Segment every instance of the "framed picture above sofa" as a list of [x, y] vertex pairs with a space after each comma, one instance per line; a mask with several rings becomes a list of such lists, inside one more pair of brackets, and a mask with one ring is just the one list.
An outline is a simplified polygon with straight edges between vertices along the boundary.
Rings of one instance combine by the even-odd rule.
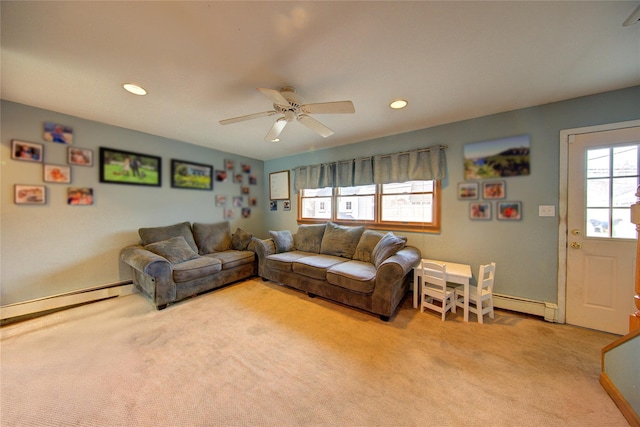
[[207, 190], [213, 190], [213, 166], [209, 165], [180, 160], [172, 159], [171, 162], [171, 187], [176, 188], [190, 189]]
[[162, 170], [161, 157], [110, 148], [100, 147], [100, 182], [105, 183], [110, 183], [147, 186], [161, 186], [161, 176]]

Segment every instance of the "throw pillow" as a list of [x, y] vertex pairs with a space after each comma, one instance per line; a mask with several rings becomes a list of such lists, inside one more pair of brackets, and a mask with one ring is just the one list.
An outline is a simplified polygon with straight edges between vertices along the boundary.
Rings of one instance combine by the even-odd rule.
[[300, 225], [294, 237], [294, 243], [297, 250], [315, 253], [319, 253], [320, 251], [322, 241], [326, 226], [326, 224], [315, 224], [313, 225]]
[[172, 264], [177, 264], [200, 257], [187, 243], [183, 236], [178, 236], [166, 240], [153, 243], [143, 246], [148, 250], [167, 259]]
[[252, 234], [238, 227], [232, 237], [232, 245], [233, 249], [238, 250], [246, 250], [252, 238]]
[[364, 226], [342, 226], [329, 222], [326, 226], [325, 232], [322, 240], [320, 252], [322, 254], [338, 256], [348, 258], [352, 258], [357, 245], [364, 230]]
[[378, 242], [372, 252], [371, 257], [373, 263], [377, 268], [381, 263], [401, 249], [406, 245], [406, 237], [399, 237], [390, 232], [389, 232]]
[[148, 228], [139, 228], [139, 235], [141, 239], [141, 244], [144, 246], [153, 243], [169, 239], [173, 237], [182, 236], [192, 249], [197, 252], [198, 248], [194, 240], [190, 222], [184, 222], [169, 226]]
[[293, 237], [289, 230], [284, 230], [282, 231], [269, 231], [270, 236], [274, 241], [276, 248], [276, 253], [288, 252], [296, 249], [295, 248]]
[[354, 253], [353, 258], [355, 260], [372, 263], [372, 259], [371, 255], [377, 243], [381, 240], [384, 235], [383, 233], [378, 232], [371, 230], [365, 230], [362, 235], [359, 241]]
[[230, 226], [228, 221], [210, 224], [194, 223], [193, 228], [195, 240], [200, 250], [201, 255], [225, 251], [232, 248], [232, 240], [230, 230]]

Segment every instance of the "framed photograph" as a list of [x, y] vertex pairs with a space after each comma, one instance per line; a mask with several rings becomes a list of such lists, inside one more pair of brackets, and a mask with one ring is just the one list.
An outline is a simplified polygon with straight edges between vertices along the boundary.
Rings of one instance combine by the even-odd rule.
[[222, 207], [226, 206], [227, 201], [227, 197], [223, 195], [217, 195], [215, 198], [215, 205], [218, 207]]
[[230, 159], [225, 159], [225, 169], [228, 170], [233, 171], [235, 168], [235, 164], [234, 160]]
[[530, 175], [530, 140], [529, 135], [520, 135], [517, 136], [469, 144], [465, 145], [463, 150], [464, 164], [464, 180], [507, 177], [512, 176], [526, 175]]
[[161, 157], [138, 153], [115, 149], [100, 147], [100, 183], [109, 183], [161, 187], [161, 174], [162, 170]]
[[12, 144], [11, 155], [12, 159], [19, 160], [34, 162], [38, 162], [42, 163], [44, 156], [44, 148], [43, 144], [29, 142], [17, 140], [12, 140]]
[[227, 180], [228, 172], [225, 170], [217, 170], [215, 171], [216, 177], [216, 181], [221, 182], [226, 182]]
[[93, 166], [93, 150], [74, 147], [68, 147], [68, 163], [72, 165], [85, 166]]
[[252, 206], [257, 206], [257, 198], [255, 197], [250, 197], [249, 200], [249, 205]]
[[236, 207], [242, 207], [243, 205], [243, 197], [241, 196], [234, 196], [233, 199], [233, 206]]
[[494, 181], [490, 182], [482, 182], [482, 193], [484, 199], [504, 199], [506, 196], [506, 185], [505, 181]]
[[289, 200], [285, 200], [283, 203], [283, 211], [290, 211], [291, 209], [291, 201]]
[[519, 202], [497, 202], [497, 220], [522, 220], [522, 203], [518, 201]]
[[43, 139], [48, 142], [52, 142], [66, 144], [72, 145], [73, 141], [73, 133], [72, 129], [68, 126], [63, 125], [50, 122], [44, 122], [44, 130]]
[[22, 185], [16, 184], [14, 187], [14, 200], [16, 204], [40, 205], [44, 205], [46, 202], [46, 187], [38, 185]]
[[249, 175], [249, 184], [252, 185], [257, 185], [257, 177], [254, 175]]
[[491, 203], [481, 203], [473, 202], [469, 204], [469, 215], [470, 219], [475, 220], [491, 220]]
[[230, 208], [225, 208], [224, 211], [224, 219], [229, 220], [234, 218], [235, 214], [235, 213], [234, 209]]
[[247, 174], [251, 173], [251, 165], [247, 164], [242, 164], [241, 166], [242, 172], [247, 173]]
[[463, 200], [474, 199], [478, 199], [479, 185], [477, 182], [469, 183], [464, 182], [458, 184], [458, 199]]
[[67, 190], [67, 201], [68, 205], [93, 205], [93, 189], [91, 188], [69, 187]]
[[269, 174], [269, 186], [270, 200], [290, 200], [289, 190], [290, 186], [290, 182], [289, 171], [274, 172]]
[[250, 192], [250, 190], [248, 186], [241, 186], [241, 194], [249, 194]]
[[43, 169], [44, 171], [44, 175], [43, 179], [45, 182], [58, 183], [71, 183], [71, 170], [70, 166], [57, 165], [45, 164]]
[[277, 211], [277, 201], [270, 201], [270, 211]]
[[249, 218], [251, 215], [251, 210], [249, 207], [245, 207], [241, 209], [241, 214], [243, 218]]
[[234, 183], [238, 183], [242, 184], [243, 182], [243, 174], [239, 173], [238, 173], [234, 175], [233, 181]]
[[171, 187], [176, 188], [206, 190], [213, 191], [213, 166], [209, 165], [180, 160], [172, 159], [171, 162]]

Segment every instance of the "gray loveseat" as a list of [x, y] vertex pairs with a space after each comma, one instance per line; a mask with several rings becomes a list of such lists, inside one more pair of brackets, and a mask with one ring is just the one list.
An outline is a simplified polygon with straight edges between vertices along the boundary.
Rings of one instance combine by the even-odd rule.
[[384, 321], [388, 321], [408, 291], [412, 269], [419, 262], [421, 255], [417, 248], [406, 245], [406, 239], [390, 233], [385, 234], [359, 227], [341, 226], [330, 222], [317, 225], [300, 225], [294, 236], [288, 231], [270, 231], [271, 239], [255, 239], [255, 250], [258, 257], [258, 274], [265, 280], [271, 280], [307, 292], [311, 297], [319, 296], [376, 314]]
[[132, 267], [133, 282], [138, 289], [155, 304], [157, 309], [164, 309], [168, 304], [256, 275], [257, 267], [252, 234], [238, 228], [232, 236], [228, 222], [209, 224], [185, 222], [165, 227], [139, 228], [140, 244], [126, 247], [120, 253], [121, 260]]

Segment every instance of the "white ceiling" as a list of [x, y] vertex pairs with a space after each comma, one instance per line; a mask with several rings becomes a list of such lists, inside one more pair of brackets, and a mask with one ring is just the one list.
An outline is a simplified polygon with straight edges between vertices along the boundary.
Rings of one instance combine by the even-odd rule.
[[[1, 2], [1, 98], [262, 160], [362, 141], [485, 115], [577, 97], [640, 84], [640, 23], [623, 28], [622, 24], [638, 5], [638, 1], [500, 2], [319, 2], [56, 2]], [[356, 114], [313, 116], [336, 132], [325, 139], [298, 123], [289, 123], [277, 144], [262, 140], [277, 116], [221, 126], [219, 120], [273, 109], [270, 101], [255, 89], [259, 87], [278, 89], [287, 85], [294, 86], [307, 103], [353, 100]], [[125, 82], [138, 82], [150, 92], [144, 97], [132, 96], [120, 87]], [[394, 111], [387, 106], [391, 100], [401, 97], [410, 101], [406, 110]]]

